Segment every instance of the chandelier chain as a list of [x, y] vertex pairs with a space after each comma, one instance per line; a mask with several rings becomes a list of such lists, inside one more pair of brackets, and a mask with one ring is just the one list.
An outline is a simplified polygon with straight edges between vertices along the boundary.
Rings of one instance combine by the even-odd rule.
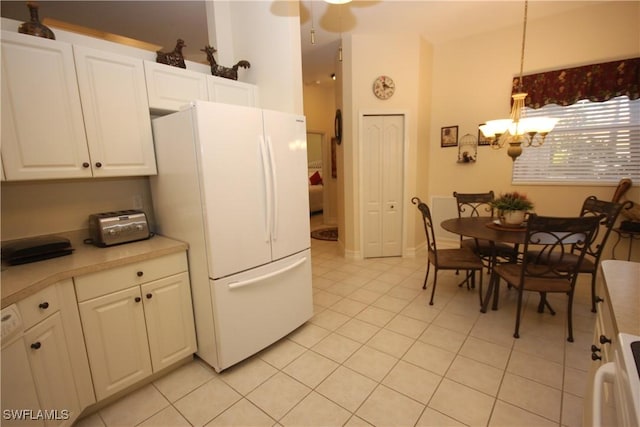
[[529, 0], [525, 0], [524, 15], [523, 33], [522, 40], [521, 52], [520, 65], [520, 71], [518, 83], [518, 91], [522, 93], [523, 83], [522, 81], [523, 77], [523, 69], [525, 50], [526, 31], [527, 27], [528, 2]]

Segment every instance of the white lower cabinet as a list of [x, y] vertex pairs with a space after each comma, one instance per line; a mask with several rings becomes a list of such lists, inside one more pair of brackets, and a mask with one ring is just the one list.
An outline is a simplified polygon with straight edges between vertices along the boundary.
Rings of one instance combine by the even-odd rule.
[[151, 374], [151, 363], [148, 350], [143, 309], [140, 294], [140, 290], [137, 286], [132, 288], [84, 302], [79, 304], [96, 397], [100, 400], [142, 379]]
[[24, 338], [28, 349], [28, 356], [41, 408], [49, 413], [43, 416], [45, 420], [45, 426], [56, 426], [71, 425], [70, 416], [80, 414], [80, 406], [75, 387], [72, 367], [69, 358], [64, 330], [60, 313], [57, 312], [25, 332]]
[[3, 343], [1, 365], [1, 390], [2, 426], [44, 426], [43, 420], [32, 420], [26, 419], [26, 414], [37, 413], [40, 407], [33, 377], [30, 366], [24, 339], [21, 337], [9, 344]]
[[[156, 372], [195, 353], [196, 342], [188, 272], [184, 271], [170, 276], [158, 278], [159, 273], [150, 270], [164, 262], [163, 269], [168, 269], [176, 259], [169, 256], [139, 265], [128, 266], [86, 276], [76, 281], [76, 289], [89, 289], [78, 292], [80, 313], [96, 396], [98, 401], [130, 386]], [[154, 280], [137, 284], [147, 277]], [[186, 271], [186, 257], [183, 253], [184, 263]]]
[[12, 426], [16, 425], [43, 426], [70, 426], [85, 406], [95, 402], [89, 378], [84, 349], [77, 346], [80, 325], [71, 280], [67, 280], [51, 286], [17, 303], [25, 330], [16, 340], [8, 344], [3, 343], [2, 354], [2, 426]]

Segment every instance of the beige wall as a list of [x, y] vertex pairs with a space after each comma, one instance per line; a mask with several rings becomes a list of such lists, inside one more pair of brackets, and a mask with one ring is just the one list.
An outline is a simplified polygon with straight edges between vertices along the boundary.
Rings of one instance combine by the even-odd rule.
[[[431, 135], [429, 197], [450, 196], [453, 191], [475, 192], [493, 190], [497, 193], [512, 190], [525, 191], [535, 202], [537, 212], [552, 215], [571, 215], [576, 213], [585, 197], [592, 194], [609, 200], [613, 194], [613, 186], [511, 186], [512, 161], [506, 154], [506, 149], [494, 150], [486, 146], [478, 147], [478, 161], [473, 164], [456, 164], [457, 150], [453, 148], [440, 148], [439, 135], [441, 126], [458, 125], [460, 137], [468, 132], [476, 137], [478, 124], [491, 119], [508, 117], [512, 77], [518, 73], [522, 27], [518, 25], [501, 31], [440, 45], [435, 48], [434, 69], [433, 106]], [[542, 21], [529, 21], [524, 68], [525, 74], [567, 66], [575, 66], [640, 55], [640, 2], [616, 2], [606, 5], [596, 4]], [[529, 8], [544, 7], [541, 3], [532, 3]], [[632, 192], [638, 200], [638, 186]]]
[[[344, 91], [338, 102], [343, 104], [345, 141], [339, 155], [344, 164], [344, 179], [339, 184], [339, 226], [341, 230], [341, 243], [347, 256], [358, 257], [360, 249], [359, 166], [359, 119], [362, 113], [407, 112], [407, 193], [405, 209], [405, 253], [410, 254], [424, 242], [424, 236], [421, 221], [409, 199], [414, 194], [429, 202], [435, 197], [451, 197], [453, 191], [487, 191], [491, 189], [498, 193], [515, 190], [526, 192], [535, 202], [537, 212], [552, 215], [576, 215], [585, 197], [591, 195], [610, 200], [616, 185], [592, 186], [511, 186], [512, 161], [504, 151], [479, 146], [478, 161], [472, 164], [457, 164], [457, 148], [440, 148], [440, 128], [458, 124], [460, 137], [468, 133], [477, 137], [478, 125], [487, 120], [509, 116], [511, 80], [519, 71], [522, 23], [515, 21], [513, 26], [482, 35], [433, 46], [429, 43], [411, 35], [344, 35], [344, 59], [342, 72]], [[595, 3], [565, 14], [539, 21], [529, 21], [528, 26], [524, 73], [531, 73], [640, 55], [640, 2], [608, 2], [607, 4]], [[397, 84], [396, 94], [388, 101], [379, 101], [371, 94], [371, 82], [379, 74], [389, 74]], [[627, 194], [631, 200], [640, 201], [640, 189], [636, 186]], [[534, 2], [529, 8], [544, 7], [544, 2]]]
[[1, 237], [2, 241], [88, 228], [88, 216], [93, 213], [135, 208], [134, 197], [140, 196], [149, 220], [153, 221], [152, 201], [147, 177], [138, 178], [86, 179], [16, 182], [3, 182], [1, 189]]
[[[360, 186], [361, 167], [359, 160], [364, 147], [359, 131], [359, 124], [364, 114], [405, 114], [405, 175], [403, 253], [410, 254], [415, 250], [417, 237], [414, 207], [409, 201], [413, 195], [426, 191], [426, 173], [424, 167], [426, 163], [426, 145], [431, 102], [429, 92], [432, 82], [431, 70], [432, 54], [431, 46], [417, 35], [405, 34], [398, 35], [368, 34], [345, 37], [345, 62], [344, 85], [352, 90], [344, 90], [345, 140], [343, 144], [345, 169], [344, 194], [345, 215], [344, 224], [338, 224], [344, 231], [345, 255], [357, 258], [361, 256], [361, 229], [362, 219]], [[378, 75], [389, 75], [396, 84], [395, 94], [388, 100], [380, 100], [372, 93], [372, 83]]]
[[[451, 196], [453, 191], [474, 192], [493, 190], [497, 193], [515, 190], [526, 193], [535, 203], [535, 210], [540, 214], [564, 216], [577, 215], [584, 199], [591, 194], [606, 200], [612, 199], [615, 183], [602, 186], [524, 185], [511, 185], [512, 160], [506, 155], [506, 149], [495, 150], [485, 146], [478, 147], [478, 161], [473, 164], [456, 164], [457, 150], [453, 148], [440, 148], [439, 135], [441, 126], [459, 125], [459, 136], [469, 133], [476, 136], [478, 124], [491, 119], [508, 117], [512, 77], [519, 73], [522, 24], [511, 28], [436, 46], [434, 60], [433, 108], [431, 119], [429, 162], [429, 184], [428, 197]], [[524, 74], [636, 56], [640, 55], [640, 2], [613, 2], [605, 5], [596, 4], [575, 10], [568, 14], [528, 23], [524, 69]], [[640, 189], [637, 184], [628, 194], [630, 199], [640, 202]], [[544, 3], [534, 2], [529, 8], [544, 7]], [[640, 251], [636, 250], [636, 257], [640, 257]]]

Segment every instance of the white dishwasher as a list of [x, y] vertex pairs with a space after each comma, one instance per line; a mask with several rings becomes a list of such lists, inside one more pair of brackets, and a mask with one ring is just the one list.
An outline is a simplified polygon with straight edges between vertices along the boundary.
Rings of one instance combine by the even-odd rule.
[[13, 304], [3, 309], [0, 314], [2, 328], [1, 333], [1, 397], [2, 418], [0, 422], [1, 426], [31, 426], [44, 425], [44, 421], [40, 419], [33, 419], [40, 407], [31, 370], [23, 336], [23, 323], [17, 306]]

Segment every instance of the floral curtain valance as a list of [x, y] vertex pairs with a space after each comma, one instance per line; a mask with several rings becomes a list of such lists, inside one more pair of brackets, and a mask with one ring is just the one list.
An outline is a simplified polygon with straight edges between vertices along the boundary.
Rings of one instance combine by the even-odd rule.
[[[632, 100], [640, 98], [640, 57], [616, 61], [571, 68], [523, 76], [523, 82], [522, 91], [529, 93], [524, 104], [528, 107], [536, 109], [548, 104], [554, 104], [565, 106], [573, 104], [580, 100], [586, 99], [597, 102], [606, 101], [615, 97], [626, 95]], [[518, 77], [514, 77], [513, 82], [512, 93], [519, 93]]]

